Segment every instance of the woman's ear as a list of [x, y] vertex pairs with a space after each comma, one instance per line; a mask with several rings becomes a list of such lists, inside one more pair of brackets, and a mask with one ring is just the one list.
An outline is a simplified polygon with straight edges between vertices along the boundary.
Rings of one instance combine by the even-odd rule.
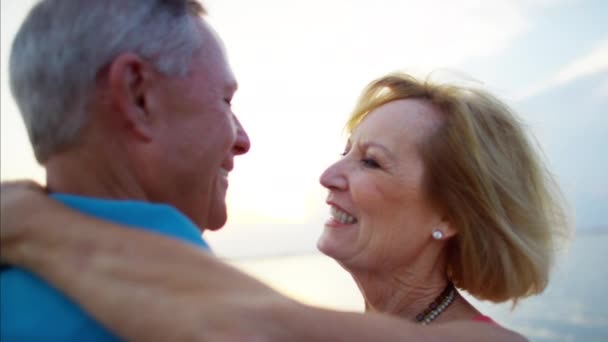
[[446, 220], [443, 221], [446, 223], [444, 223], [446, 234], [445, 233], [446, 238], [450, 238], [458, 234], [458, 232], [456, 228], [454, 226], [451, 221], [446, 219]]
[[451, 238], [457, 234], [457, 230], [453, 226], [450, 220], [444, 217], [439, 224], [435, 226], [431, 234], [432, 238], [436, 240], [443, 240]]

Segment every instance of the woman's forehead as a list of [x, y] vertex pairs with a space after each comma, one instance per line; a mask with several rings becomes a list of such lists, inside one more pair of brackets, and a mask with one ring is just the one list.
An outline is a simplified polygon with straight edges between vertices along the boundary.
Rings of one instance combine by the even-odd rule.
[[368, 139], [372, 136], [389, 138], [408, 137], [418, 141], [424, 137], [437, 126], [441, 119], [439, 111], [429, 102], [423, 99], [404, 99], [389, 102], [369, 112], [353, 130], [350, 139]]

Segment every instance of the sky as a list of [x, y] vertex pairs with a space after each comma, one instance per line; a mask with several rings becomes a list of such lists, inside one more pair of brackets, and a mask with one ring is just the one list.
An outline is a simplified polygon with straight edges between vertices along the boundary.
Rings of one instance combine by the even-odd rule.
[[[400, 70], [484, 87], [498, 95], [517, 111], [537, 139], [549, 166], [562, 187], [579, 231], [595, 230], [608, 225], [608, 112], [608, 2], [601, 0], [375, 0], [307, 0], [207, 0], [208, 19], [222, 38], [240, 86], [232, 106], [250, 135], [252, 146], [250, 153], [236, 160], [236, 169], [231, 173], [228, 197], [229, 221], [222, 230], [205, 234], [218, 255], [229, 257], [289, 254], [312, 251], [329, 212], [325, 202], [326, 191], [317, 183], [320, 173], [340, 156], [345, 142], [343, 125], [357, 97], [366, 84], [385, 73]], [[8, 88], [7, 60], [13, 36], [34, 0], [1, 0], [1, 152], [0, 179], [32, 178], [44, 183], [44, 171], [35, 161], [20, 117]]]

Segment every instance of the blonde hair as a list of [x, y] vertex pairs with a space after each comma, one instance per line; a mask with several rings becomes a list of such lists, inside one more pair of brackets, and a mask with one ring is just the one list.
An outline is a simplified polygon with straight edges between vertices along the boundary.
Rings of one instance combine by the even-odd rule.
[[487, 92], [479, 89], [421, 81], [407, 74], [390, 74], [372, 82], [364, 91], [346, 126], [350, 134], [369, 112], [391, 101], [410, 98], [425, 99], [440, 111], [443, 119], [419, 146], [425, 169], [425, 184], [430, 200], [445, 212], [458, 233], [448, 244], [447, 263], [448, 276], [456, 286], [481, 299], [499, 302], [517, 299], [542, 292], [547, 285], [559, 235], [568, 231], [561, 194], [552, 176], [546, 169], [516, 116], [505, 104]]

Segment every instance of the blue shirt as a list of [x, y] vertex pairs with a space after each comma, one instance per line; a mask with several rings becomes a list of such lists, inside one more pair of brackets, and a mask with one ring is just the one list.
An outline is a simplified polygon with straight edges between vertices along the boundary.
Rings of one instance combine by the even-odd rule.
[[[119, 341], [119, 339], [93, 319], [68, 298], [32, 273], [20, 268], [10, 268], [0, 272], [0, 342], [21, 341]], [[166, 205], [128, 200], [107, 200], [55, 193], [53, 197], [68, 206], [83, 213], [114, 222], [170, 236], [197, 245], [204, 249], [209, 248], [202, 238], [202, 234], [195, 224], [173, 207]]]

